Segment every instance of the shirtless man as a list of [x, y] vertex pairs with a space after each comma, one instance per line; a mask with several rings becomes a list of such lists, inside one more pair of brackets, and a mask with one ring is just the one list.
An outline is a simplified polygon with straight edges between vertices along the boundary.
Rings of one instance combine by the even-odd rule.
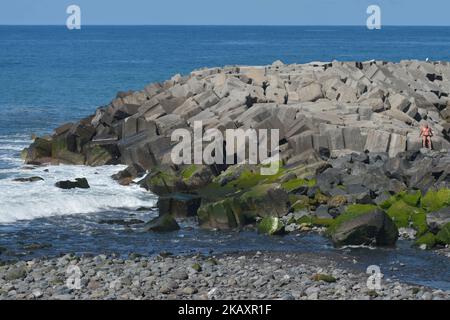
[[427, 123], [424, 123], [420, 130], [420, 135], [422, 138], [422, 147], [425, 148], [429, 148], [431, 151], [432, 147], [432, 143], [431, 138], [433, 135], [432, 129], [429, 127]]

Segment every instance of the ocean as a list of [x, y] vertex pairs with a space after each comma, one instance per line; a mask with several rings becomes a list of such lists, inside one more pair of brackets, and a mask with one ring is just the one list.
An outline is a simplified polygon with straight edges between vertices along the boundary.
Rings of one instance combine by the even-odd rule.
[[[109, 177], [123, 167], [117, 166], [94, 168], [64, 166], [32, 169], [24, 166], [20, 158], [20, 151], [30, 143], [32, 134], [42, 135], [51, 133], [58, 125], [92, 114], [98, 106], [108, 104], [118, 91], [142, 89], [148, 83], [165, 80], [178, 73], [185, 74], [197, 68], [230, 65], [267, 65], [278, 59], [288, 63], [304, 63], [312, 61], [353, 60], [378, 60], [397, 61], [408, 59], [450, 60], [450, 27], [385, 27], [381, 30], [368, 30], [364, 27], [305, 26], [301, 27], [235, 26], [82, 26], [81, 30], [68, 30], [63, 26], [0, 26], [0, 250], [0, 260], [31, 258], [46, 255], [55, 255], [70, 251], [78, 253], [100, 253], [107, 252], [152, 254], [161, 251], [185, 253], [194, 252], [253, 250], [334, 250], [328, 241], [314, 236], [266, 239], [247, 232], [234, 232], [214, 234], [196, 229], [194, 222], [187, 221], [182, 231], [170, 236], [143, 235], [123, 227], [99, 223], [103, 218], [132, 217], [145, 220], [157, 214], [154, 208], [157, 198], [137, 187], [120, 187]], [[413, 270], [402, 275], [406, 280], [449, 289], [450, 283], [439, 280], [439, 274], [450, 273], [448, 264], [445, 259], [427, 252], [419, 252], [402, 243], [401, 250], [375, 251], [386, 262], [406, 259]], [[58, 189], [53, 186], [56, 181], [76, 178], [85, 176], [93, 187], [88, 190], [71, 191]], [[42, 176], [45, 180], [28, 184], [11, 181], [16, 177]], [[367, 254], [354, 253], [361, 261], [369, 263]], [[38, 250], [29, 251], [29, 244], [42, 244]], [[136, 210], [143, 207], [150, 208], [146, 211]]]

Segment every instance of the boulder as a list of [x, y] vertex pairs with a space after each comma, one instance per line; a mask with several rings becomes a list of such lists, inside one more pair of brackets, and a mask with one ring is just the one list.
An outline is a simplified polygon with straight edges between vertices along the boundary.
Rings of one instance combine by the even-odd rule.
[[389, 147], [390, 137], [390, 133], [385, 131], [377, 130], [369, 130], [367, 137], [366, 143], [364, 149], [370, 152], [374, 153], [387, 152]]
[[427, 215], [426, 220], [427, 224], [431, 231], [435, 232], [436, 233], [441, 229], [447, 224], [450, 223], [450, 207], [446, 207], [434, 212], [430, 213]]
[[75, 181], [68, 181], [70, 180], [56, 182], [55, 185], [57, 187], [61, 189], [76, 189], [74, 188], [88, 189], [91, 187], [90, 186], [86, 178], [76, 178]]
[[158, 207], [160, 215], [168, 214], [174, 217], [187, 217], [196, 216], [198, 208], [200, 207], [201, 199], [198, 195], [189, 194], [185, 193], [176, 193], [165, 196], [160, 197], [158, 200]]
[[372, 205], [353, 205], [348, 208], [346, 212], [335, 219], [327, 232], [336, 246], [351, 245], [366, 245], [389, 246], [395, 245], [398, 238], [398, 229], [389, 217], [383, 211]]
[[395, 157], [400, 153], [406, 151], [407, 145], [407, 137], [403, 135], [392, 133], [390, 138], [389, 147], [389, 155], [391, 158]]
[[347, 149], [361, 152], [365, 150], [364, 149], [366, 143], [366, 139], [367, 137], [362, 135], [360, 128], [356, 127], [346, 127], [342, 129], [343, 139], [344, 137], [344, 143], [345, 149]]
[[180, 227], [177, 222], [172, 216], [167, 214], [163, 214], [158, 217], [153, 219], [145, 224], [143, 228], [144, 231], [151, 231], [160, 233], [176, 231], [180, 229]]
[[301, 88], [297, 91], [298, 96], [298, 100], [301, 102], [306, 102], [310, 101], [312, 102], [316, 101], [321, 98], [323, 98], [322, 87], [319, 83], [313, 83]]
[[257, 228], [259, 233], [263, 234], [272, 235], [276, 235], [283, 234], [285, 231], [285, 227], [280, 218], [276, 217], [264, 217], [258, 224]]
[[120, 185], [128, 185], [135, 179], [141, 177], [145, 174], [145, 170], [140, 166], [137, 164], [133, 164], [131, 165], [130, 165], [125, 169], [113, 175], [112, 176], [113, 179], [118, 181]]
[[36, 176], [32, 176], [34, 177], [22, 178], [17, 178], [13, 179], [13, 181], [18, 182], [32, 182], [43, 181], [44, 179], [40, 177]]
[[401, 94], [393, 94], [395, 95], [389, 97], [388, 100], [390, 105], [392, 109], [397, 110], [404, 112], [406, 112], [411, 103], [410, 102], [407, 97], [406, 97]]
[[120, 155], [117, 147], [117, 143], [115, 142], [111, 144], [100, 144], [95, 142], [86, 144], [83, 151], [86, 156], [85, 164], [91, 166], [98, 166], [118, 164]]
[[436, 237], [436, 241], [441, 244], [444, 245], [449, 245], [450, 243], [450, 223], [446, 223], [437, 234]]
[[52, 154], [52, 143], [50, 140], [38, 137], [34, 141], [27, 149], [27, 152], [25, 162], [28, 163], [35, 161], [39, 161], [41, 159], [51, 158]]

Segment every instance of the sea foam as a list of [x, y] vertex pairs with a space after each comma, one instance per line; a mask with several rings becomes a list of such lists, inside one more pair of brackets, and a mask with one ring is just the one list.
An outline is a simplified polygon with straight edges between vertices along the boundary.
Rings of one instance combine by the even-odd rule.
[[[141, 207], [153, 207], [158, 199], [150, 193], [136, 185], [128, 186], [122, 186], [112, 179], [111, 175], [125, 168], [125, 166], [110, 166], [94, 167], [61, 165], [57, 166], [39, 167], [32, 170], [21, 168], [8, 169], [7, 177], [0, 180], [0, 223], [10, 223], [20, 220], [25, 220], [56, 215], [82, 214], [117, 210], [134, 209]], [[73, 180], [82, 177], [87, 178], [91, 188], [66, 190], [60, 189], [54, 186], [57, 181], [64, 180]], [[30, 182], [14, 182], [15, 178], [24, 178], [34, 176], [42, 177], [44, 181]]]

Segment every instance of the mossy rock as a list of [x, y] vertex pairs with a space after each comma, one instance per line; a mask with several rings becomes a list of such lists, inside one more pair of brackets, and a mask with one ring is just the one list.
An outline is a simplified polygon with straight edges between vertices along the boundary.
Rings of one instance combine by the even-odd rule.
[[264, 165], [255, 165], [243, 164], [241, 165], [233, 165], [228, 168], [213, 180], [222, 186], [226, 185], [235, 189], [239, 189], [244, 190], [248, 189], [260, 184], [267, 184], [277, 182], [286, 174], [286, 171], [282, 166], [275, 175], [261, 175], [261, 169]]
[[183, 169], [181, 173], [183, 180], [187, 180], [192, 177], [192, 176], [199, 168], [199, 166], [195, 164], [191, 164]]
[[207, 186], [213, 182], [214, 176], [213, 172], [210, 166], [204, 165], [197, 165], [193, 164], [188, 166], [187, 166], [181, 170], [181, 177], [182, 181], [186, 186], [187, 189], [192, 192], [192, 191], [200, 189]]
[[450, 189], [443, 188], [445, 189], [436, 190], [432, 190], [428, 191], [424, 197], [422, 199], [422, 205], [424, 209], [430, 212], [436, 211], [444, 207], [450, 206]]
[[117, 160], [110, 152], [110, 151], [103, 147], [99, 145], [92, 145], [94, 146], [89, 146], [85, 148], [86, 160], [86, 165], [93, 166], [98, 166], [114, 164]]
[[368, 245], [375, 244], [379, 246], [390, 246], [395, 244], [398, 238], [398, 229], [388, 215], [374, 205], [366, 204], [355, 204], [349, 206], [345, 212], [335, 219], [328, 229], [327, 232], [336, 246], [349, 245]]
[[347, 202], [347, 198], [343, 195], [338, 195], [331, 197], [328, 201], [328, 205], [332, 208], [336, 208], [345, 205]]
[[300, 188], [303, 187], [312, 187], [316, 185], [316, 180], [314, 179], [309, 180], [307, 179], [300, 179], [297, 178], [290, 180], [281, 184], [282, 188], [284, 189], [288, 192], [294, 192]]
[[325, 274], [315, 274], [312, 278], [313, 281], [323, 281], [329, 283], [333, 283], [337, 281], [337, 279], [331, 275]]
[[264, 184], [255, 186], [248, 191], [242, 194], [238, 199], [238, 205], [245, 211], [254, 211], [259, 217], [276, 216], [283, 216], [288, 213], [290, 205], [287, 192], [281, 188], [279, 184], [273, 183], [275, 184]]
[[37, 137], [34, 141], [27, 149], [26, 162], [30, 162], [41, 159], [46, 158], [50, 158], [52, 155], [52, 143], [50, 140], [42, 138]]
[[420, 202], [421, 200], [422, 194], [420, 190], [416, 190], [418, 191], [409, 191], [411, 192], [405, 191], [401, 192], [399, 195], [403, 201], [407, 204], [411, 206], [416, 207], [420, 206]]
[[205, 204], [201, 205], [197, 212], [199, 223], [202, 228], [214, 229], [218, 229], [225, 230], [235, 228], [245, 223], [245, 218], [234, 204], [234, 199], [230, 198], [219, 201]]
[[167, 195], [173, 193], [181, 192], [186, 191], [186, 187], [181, 179], [179, 174], [173, 169], [167, 166], [168, 167], [157, 167], [153, 168], [151, 172], [144, 178], [146, 187], [151, 191], [157, 195]]
[[353, 204], [348, 206], [344, 214], [343, 214], [339, 216], [335, 219], [334, 220], [332, 228], [329, 229], [330, 233], [335, 228], [339, 227], [339, 225], [347, 221], [351, 220], [360, 216], [371, 212], [377, 209], [378, 208], [374, 205], [366, 204]]
[[332, 225], [334, 221], [334, 219], [319, 218], [315, 216], [309, 215], [298, 218], [296, 222], [298, 225], [305, 224], [321, 227], [328, 227]]
[[195, 263], [190, 267], [197, 272], [201, 272], [202, 270], [202, 268], [200, 264], [199, 263]]
[[440, 244], [446, 245], [450, 244], [450, 223], [448, 223], [437, 233], [436, 238], [437, 242], [442, 243]]
[[258, 232], [262, 234], [273, 235], [283, 234], [284, 232], [284, 225], [280, 219], [281, 218], [275, 217], [264, 217], [258, 224]]
[[424, 245], [425, 245], [427, 249], [432, 249], [436, 244], [436, 237], [433, 233], [429, 232], [427, 232], [418, 238], [414, 243], [416, 246], [420, 247]]
[[386, 200], [382, 202], [382, 203], [378, 206], [384, 210], [388, 210], [391, 206], [399, 200], [399, 199], [397, 195], [393, 195]]
[[328, 203], [329, 197], [325, 195], [319, 190], [316, 193], [312, 202], [312, 204], [316, 205], [321, 204], [326, 204]]
[[29, 150], [28, 148], [24, 148], [21, 152], [21, 159], [25, 161], [27, 157]]
[[57, 160], [61, 163], [75, 165], [84, 165], [85, 163], [85, 156], [81, 154], [73, 152], [66, 150], [61, 150], [58, 154]]
[[300, 195], [302, 196], [298, 196], [297, 199], [293, 204], [291, 208], [294, 212], [296, 212], [307, 209], [308, 211], [310, 206], [310, 198], [304, 195]]
[[420, 207], [420, 203], [422, 195], [421, 190], [416, 190], [418, 191], [403, 191], [397, 194], [390, 197], [385, 201], [380, 204], [380, 207], [385, 210], [389, 209], [390, 207], [400, 200], [401, 200], [410, 206], [416, 207]]
[[407, 228], [411, 226], [415, 229], [420, 233], [424, 233], [427, 229], [426, 219], [426, 215], [424, 210], [420, 208], [414, 207], [409, 205], [403, 200], [399, 200], [391, 205], [387, 211], [387, 213], [392, 219], [399, 228]]

